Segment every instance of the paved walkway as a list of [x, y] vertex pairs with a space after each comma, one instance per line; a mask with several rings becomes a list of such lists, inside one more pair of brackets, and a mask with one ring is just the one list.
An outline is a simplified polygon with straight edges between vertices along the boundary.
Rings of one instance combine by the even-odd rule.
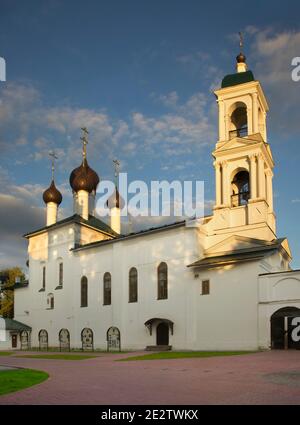
[[300, 351], [272, 351], [238, 356], [224, 357], [146, 361], [115, 362], [116, 359], [129, 356], [129, 354], [105, 354], [89, 360], [73, 361], [37, 359], [27, 359], [14, 356], [0, 358], [2, 365], [20, 366], [48, 371], [51, 378], [39, 385], [11, 394], [0, 397], [0, 404], [166, 404], [300, 404]]
[[0, 365], [0, 372], [3, 371], [17, 369], [17, 368], [10, 366], [8, 366]]

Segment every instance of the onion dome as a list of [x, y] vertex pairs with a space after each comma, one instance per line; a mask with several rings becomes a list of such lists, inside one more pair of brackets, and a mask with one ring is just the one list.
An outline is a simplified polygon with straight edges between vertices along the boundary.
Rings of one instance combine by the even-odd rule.
[[241, 51], [238, 56], [236, 58], [237, 63], [246, 63], [246, 57]]
[[115, 188], [115, 189], [111, 196], [108, 198], [107, 203], [106, 202], [108, 208], [110, 209], [114, 208], [123, 209], [125, 203], [124, 202], [123, 198], [121, 197], [117, 188]]
[[99, 181], [99, 177], [93, 169], [89, 167], [87, 160], [84, 157], [82, 164], [71, 172], [69, 180], [72, 189], [76, 192], [80, 190], [84, 190], [90, 193], [94, 190], [95, 192]]
[[46, 204], [50, 202], [56, 203], [59, 206], [62, 201], [62, 195], [56, 187], [53, 179], [51, 182], [51, 184], [48, 189], [45, 190], [43, 194], [43, 199]]

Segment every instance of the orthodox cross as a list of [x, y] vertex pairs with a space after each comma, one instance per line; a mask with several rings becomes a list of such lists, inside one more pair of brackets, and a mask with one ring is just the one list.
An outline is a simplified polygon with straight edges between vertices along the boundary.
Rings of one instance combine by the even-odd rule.
[[85, 160], [86, 156], [86, 146], [88, 143], [88, 135], [89, 133], [86, 127], [82, 127], [81, 129], [83, 133], [82, 137], [80, 139], [82, 140], [83, 144], [83, 157]]
[[59, 158], [58, 157], [54, 151], [50, 151], [49, 154], [49, 155], [51, 158], [52, 168], [51, 166], [52, 172], [52, 179], [54, 182], [54, 171], [55, 167], [54, 163], [55, 165], [55, 160]]
[[116, 159], [114, 160], [113, 160], [115, 172], [115, 177], [117, 178], [119, 174], [120, 165], [120, 161]]
[[242, 52], [244, 42], [243, 37], [243, 36], [242, 32], [239, 32], [239, 44], [241, 52]]

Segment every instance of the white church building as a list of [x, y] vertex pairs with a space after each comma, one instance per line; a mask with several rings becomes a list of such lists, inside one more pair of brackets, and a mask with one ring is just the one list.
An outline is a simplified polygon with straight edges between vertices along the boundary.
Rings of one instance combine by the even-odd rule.
[[62, 197], [53, 180], [43, 196], [47, 217], [45, 227], [27, 233], [29, 261], [29, 281], [15, 288], [15, 320], [27, 326], [13, 338], [15, 348], [38, 347], [42, 349], [56, 347], [61, 349], [80, 348], [84, 350], [114, 348], [130, 349], [217, 350], [252, 350], [278, 348], [300, 348], [300, 271], [290, 269], [291, 253], [287, 239], [276, 235], [276, 217], [273, 207], [273, 194], [272, 181], [274, 164], [270, 145], [267, 138], [266, 118], [269, 107], [260, 83], [247, 68], [245, 56], [241, 52], [237, 57], [236, 72], [224, 77], [220, 88], [215, 91], [218, 107], [219, 137], [213, 152], [215, 173], [216, 198], [212, 214], [195, 226], [187, 226], [185, 221], [129, 234], [122, 234], [120, 218], [121, 198], [116, 190], [109, 204], [112, 212], [110, 227], [95, 216], [95, 198], [99, 177], [88, 165], [84, 143], [82, 164], [70, 174], [70, 183], [74, 198], [74, 215], [57, 222], [57, 213]]

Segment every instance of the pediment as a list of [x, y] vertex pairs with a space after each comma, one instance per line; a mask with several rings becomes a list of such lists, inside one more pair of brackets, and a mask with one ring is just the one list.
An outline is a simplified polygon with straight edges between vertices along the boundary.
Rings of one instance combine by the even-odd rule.
[[262, 240], [236, 235], [232, 235], [224, 240], [212, 246], [204, 252], [206, 256], [207, 256], [231, 252], [239, 250], [245, 250], [249, 249], [253, 250], [256, 248], [260, 248], [270, 244], [270, 242]]
[[262, 140], [254, 140], [252, 139], [236, 137], [228, 141], [215, 151], [215, 152], [219, 152], [226, 151], [230, 149], [235, 149], [247, 147], [252, 146], [256, 146], [262, 142]]

